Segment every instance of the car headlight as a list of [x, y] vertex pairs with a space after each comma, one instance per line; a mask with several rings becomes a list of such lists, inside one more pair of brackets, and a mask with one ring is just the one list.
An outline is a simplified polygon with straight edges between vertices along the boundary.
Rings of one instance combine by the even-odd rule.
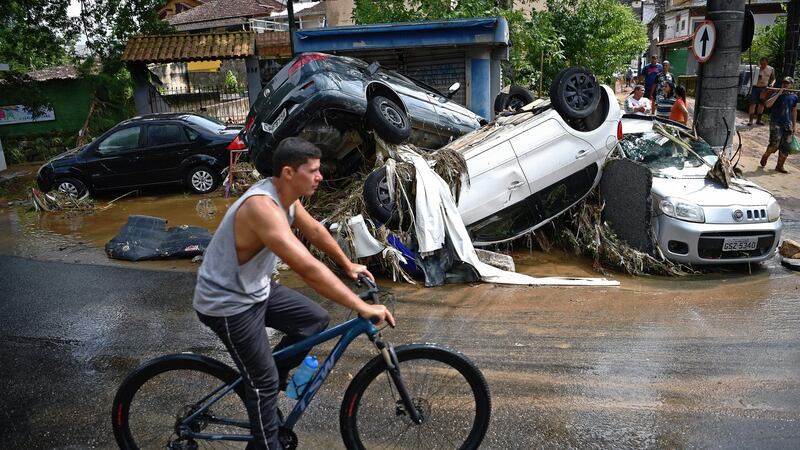
[[705, 221], [703, 209], [696, 204], [679, 198], [667, 197], [659, 202], [659, 208], [665, 215], [682, 220], [701, 223]]
[[779, 220], [781, 212], [780, 206], [777, 202], [774, 197], [771, 197], [767, 207], [767, 216], [769, 221], [772, 222]]

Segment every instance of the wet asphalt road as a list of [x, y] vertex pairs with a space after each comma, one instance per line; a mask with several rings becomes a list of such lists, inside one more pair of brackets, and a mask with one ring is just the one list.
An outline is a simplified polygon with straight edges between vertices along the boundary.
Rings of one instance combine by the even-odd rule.
[[[396, 311], [400, 327], [385, 334], [391, 342], [437, 342], [460, 349], [483, 369], [493, 393], [493, 421], [483, 448], [798, 448], [800, 441], [800, 299], [797, 275], [769, 264], [750, 275], [734, 273], [685, 279], [622, 279], [622, 287], [612, 289], [503, 287], [484, 285], [422, 289], [393, 284], [397, 299]], [[109, 410], [116, 386], [126, 373], [145, 360], [164, 353], [193, 351], [228, 360], [217, 341], [196, 319], [189, 303], [195, 274], [36, 261], [0, 255], [1, 293], [0, 346], [0, 447], [5, 448], [114, 448]], [[326, 449], [342, 447], [338, 432], [338, 406], [347, 381], [373, 353], [366, 340], [353, 345], [299, 425], [301, 448]], [[335, 322], [346, 318], [347, 312], [325, 300]], [[283, 281], [294, 288], [300, 285], [289, 275]]]

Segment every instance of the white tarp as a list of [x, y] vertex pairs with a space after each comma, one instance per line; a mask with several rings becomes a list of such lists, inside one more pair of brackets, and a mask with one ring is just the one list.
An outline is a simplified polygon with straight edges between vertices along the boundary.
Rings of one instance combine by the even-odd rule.
[[486, 264], [479, 260], [451, 194], [449, 187], [430, 167], [427, 161], [417, 154], [409, 151], [398, 150], [398, 157], [414, 165], [416, 172], [416, 202], [415, 207], [416, 231], [420, 255], [424, 255], [442, 248], [445, 242], [445, 236], [449, 236], [457, 256], [462, 261], [474, 267], [484, 282], [520, 285], [589, 286], [618, 286], [620, 282], [603, 278], [558, 277], [533, 277], [518, 273], [505, 271]]

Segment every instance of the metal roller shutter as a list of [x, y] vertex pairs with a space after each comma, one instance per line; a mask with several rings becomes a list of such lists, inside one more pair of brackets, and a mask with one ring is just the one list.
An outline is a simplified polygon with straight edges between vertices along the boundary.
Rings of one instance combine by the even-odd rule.
[[452, 100], [462, 105], [466, 105], [466, 61], [464, 52], [451, 49], [427, 49], [423, 51], [406, 53], [405, 73], [434, 87], [444, 94], [453, 83], [460, 82], [462, 87], [455, 95]]

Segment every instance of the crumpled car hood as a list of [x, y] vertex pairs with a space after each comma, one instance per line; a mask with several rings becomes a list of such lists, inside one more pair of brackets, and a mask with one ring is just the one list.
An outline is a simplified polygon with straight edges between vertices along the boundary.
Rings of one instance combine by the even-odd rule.
[[652, 193], [660, 197], [675, 197], [684, 199], [702, 206], [727, 206], [731, 205], [752, 206], [765, 206], [773, 195], [750, 180], [740, 179], [735, 179], [734, 183], [744, 189], [732, 188], [726, 189], [718, 183], [712, 181], [699, 176], [688, 178], [668, 178], [653, 176]]

